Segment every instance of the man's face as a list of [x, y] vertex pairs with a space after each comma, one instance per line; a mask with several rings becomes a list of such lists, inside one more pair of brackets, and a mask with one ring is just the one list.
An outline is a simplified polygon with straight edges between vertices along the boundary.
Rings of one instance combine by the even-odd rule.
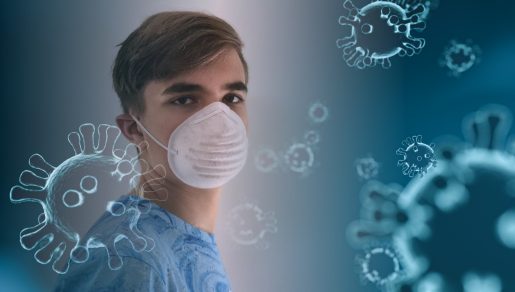
[[[162, 143], [166, 145], [171, 134], [184, 120], [207, 105], [217, 101], [223, 102], [239, 115], [248, 130], [248, 120], [245, 100], [247, 92], [244, 67], [236, 51], [231, 48], [225, 50], [208, 64], [194, 69], [167, 80], [149, 82], [144, 89], [144, 96], [145, 110], [140, 119], [144, 126]], [[167, 152], [143, 132], [145, 140], [148, 144], [148, 149], [142, 153], [142, 158], [152, 166], [163, 165], [167, 170], [166, 176], [176, 182], [179, 181], [169, 169], [167, 158]]]

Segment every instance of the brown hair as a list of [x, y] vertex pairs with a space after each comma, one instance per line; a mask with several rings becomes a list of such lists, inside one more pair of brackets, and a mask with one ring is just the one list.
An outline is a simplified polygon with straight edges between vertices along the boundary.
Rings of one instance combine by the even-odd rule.
[[215, 16], [200, 12], [186, 11], [175, 11], [158, 13], [149, 17], [121, 43], [116, 46], [121, 45], [113, 65], [112, 75], [114, 88], [120, 100], [124, 113], [128, 113], [130, 108], [139, 113], [144, 112], [143, 90], [148, 81], [155, 80], [168, 79], [187, 71], [210, 62], [228, 46], [233, 47], [237, 51], [244, 67], [246, 82], [248, 82], [248, 67], [242, 53], [243, 44], [236, 31], [225, 21]]

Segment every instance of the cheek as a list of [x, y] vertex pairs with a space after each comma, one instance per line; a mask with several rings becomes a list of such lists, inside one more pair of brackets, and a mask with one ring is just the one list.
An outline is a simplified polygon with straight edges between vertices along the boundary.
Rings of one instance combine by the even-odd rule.
[[169, 139], [171, 135], [176, 129], [176, 128], [188, 117], [180, 114], [167, 113], [162, 115], [156, 125], [156, 129], [164, 144], [168, 146]]
[[248, 121], [248, 120], [246, 116], [245, 115], [245, 119], [242, 119], [244, 123], [245, 127], [248, 133], [249, 128]]
[[149, 161], [146, 161], [153, 167], [164, 166], [162, 167], [168, 168], [168, 153], [167, 149], [170, 135], [176, 127], [175, 123], [171, 123], [170, 121], [159, 121], [153, 125], [153, 132], [156, 137], [166, 148], [166, 149], [157, 144], [152, 138], [148, 137], [148, 144], [149, 144], [145, 158]]
[[[167, 153], [163, 148], [158, 145], [154, 143], [152, 143], [148, 148], [146, 155], [143, 156], [144, 160], [146, 160], [151, 168], [162, 167], [166, 169], [168, 168]], [[168, 143], [166, 142], [165, 146]]]
[[246, 107], [242, 107], [234, 110], [238, 115], [240, 117], [244, 124], [246, 129], [248, 130], [248, 116]]

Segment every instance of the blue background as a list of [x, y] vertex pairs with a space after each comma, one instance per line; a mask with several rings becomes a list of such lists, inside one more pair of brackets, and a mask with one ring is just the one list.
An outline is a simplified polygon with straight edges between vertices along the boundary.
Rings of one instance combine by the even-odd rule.
[[[249, 200], [259, 203], [264, 210], [274, 211], [278, 220], [279, 233], [269, 236], [269, 249], [235, 248], [222, 230], [219, 237], [222, 252], [234, 291], [374, 291], [375, 287], [363, 285], [360, 281], [355, 260], [356, 253], [346, 241], [345, 230], [348, 223], [359, 216], [358, 194], [363, 182], [355, 175], [354, 160], [370, 153], [382, 164], [378, 180], [405, 185], [408, 181], [397, 166], [395, 151], [406, 136], [421, 134], [428, 143], [442, 135], [451, 134], [461, 137], [461, 121], [464, 115], [489, 103], [500, 103], [513, 110], [515, 105], [515, 4], [510, 1], [488, 1], [444, 0], [430, 13], [425, 31], [417, 35], [426, 38], [426, 45], [421, 54], [408, 58], [393, 57], [391, 69], [372, 68], [365, 70], [348, 68], [334, 42], [344, 34], [336, 19], [345, 12], [340, 1], [289, 0], [285, 1], [215, 1], [207, 4], [202, 1], [29, 1], [5, 3], [1, 13], [2, 47], [2, 81], [1, 116], [4, 139], [1, 144], [2, 168], [0, 212], [2, 231], [0, 239], [0, 290], [50, 290], [56, 275], [48, 267], [37, 264], [30, 253], [19, 246], [18, 233], [23, 228], [35, 224], [38, 206], [14, 205], [9, 201], [9, 188], [17, 183], [20, 172], [27, 168], [28, 157], [36, 151], [52, 162], [62, 161], [72, 154], [65, 135], [85, 122], [113, 124], [119, 110], [116, 96], [111, 87], [110, 68], [116, 52], [115, 46], [149, 15], [162, 10], [190, 9], [211, 12], [228, 20], [241, 33], [250, 67], [249, 108], [251, 116], [251, 153], [264, 145], [280, 150], [300, 138], [306, 129], [319, 129], [322, 140], [316, 151], [316, 166], [311, 175], [304, 178], [282, 172], [264, 174], [256, 171], [251, 158], [239, 181], [229, 187], [222, 208], [221, 216], [238, 200]], [[482, 49], [481, 62], [458, 78], [450, 77], [437, 61], [451, 39], [471, 40]], [[306, 110], [313, 101], [322, 101], [330, 108], [328, 123], [318, 126], [309, 123]], [[367, 1], [354, 1], [358, 7]]]

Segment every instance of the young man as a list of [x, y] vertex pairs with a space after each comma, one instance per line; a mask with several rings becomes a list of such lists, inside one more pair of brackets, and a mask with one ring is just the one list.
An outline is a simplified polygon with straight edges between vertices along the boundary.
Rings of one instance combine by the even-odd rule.
[[[117, 265], [111, 265], [112, 258], [101, 248], [90, 249], [89, 260], [83, 263], [71, 263], [69, 271], [59, 279], [57, 291], [230, 291], [230, 284], [223, 268], [213, 232], [221, 193], [221, 186], [234, 177], [245, 164], [247, 153], [247, 112], [245, 103], [248, 78], [247, 64], [242, 54], [242, 43], [237, 33], [229, 24], [217, 17], [197, 12], [162, 12], [149, 17], [122, 43], [113, 67], [113, 83], [124, 111], [117, 119], [117, 124], [126, 138], [136, 145], [144, 145], [138, 148], [140, 161], [144, 161], [153, 170], [143, 173], [137, 190], [143, 190], [149, 208], [141, 214], [136, 227], [107, 212], [89, 231], [97, 237], [110, 236], [118, 229], [136, 229], [153, 242], [153, 248], [141, 252], [134, 249], [133, 244], [138, 238], [121, 239], [111, 253], [121, 260]], [[141, 192], [135, 190], [132, 194], [120, 197], [119, 202], [126, 206], [140, 204]]]

